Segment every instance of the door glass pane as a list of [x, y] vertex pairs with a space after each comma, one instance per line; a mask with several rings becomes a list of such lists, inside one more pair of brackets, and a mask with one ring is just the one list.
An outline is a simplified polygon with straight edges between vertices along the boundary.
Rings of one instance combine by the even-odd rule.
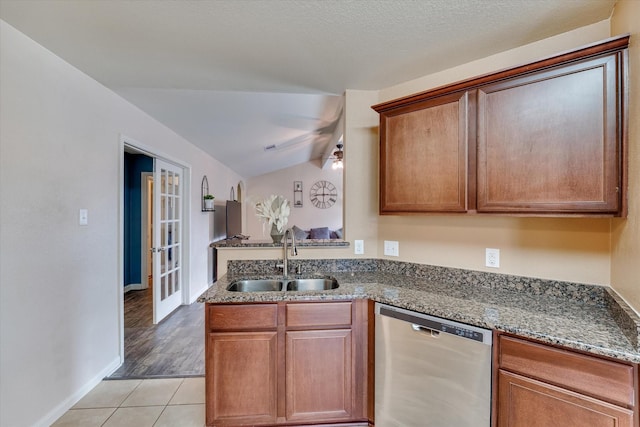
[[175, 291], [177, 292], [181, 290], [181, 287], [179, 270], [175, 272]]
[[180, 181], [180, 177], [179, 175], [175, 175], [174, 178], [174, 194], [178, 196], [180, 195], [180, 186], [179, 188]]
[[172, 248], [173, 252], [173, 258], [171, 266], [172, 270], [179, 267], [180, 253], [180, 247], [181, 246], [177, 245]]
[[174, 286], [174, 273], [170, 273], [167, 277], [168, 277], [168, 291], [169, 295], [173, 295], [174, 291], [175, 293]]
[[179, 221], [175, 221], [177, 222], [174, 222], [174, 230], [173, 228], [174, 234], [174, 243], [177, 244], [181, 243], [181, 238], [180, 225], [181, 225]]
[[171, 275], [167, 274], [169, 275], [165, 276], [165, 283], [166, 285], [165, 294], [167, 298], [171, 296], [172, 294], [172, 288], [171, 279]]
[[171, 219], [180, 219], [181, 215], [180, 214], [180, 209], [181, 207], [180, 202], [180, 198], [176, 197], [174, 197], [174, 205], [173, 218]]
[[161, 279], [160, 289], [161, 293], [160, 299], [162, 300], [166, 299], [167, 294], [166, 293], [166, 282], [167, 278], [166, 276], [162, 276]]

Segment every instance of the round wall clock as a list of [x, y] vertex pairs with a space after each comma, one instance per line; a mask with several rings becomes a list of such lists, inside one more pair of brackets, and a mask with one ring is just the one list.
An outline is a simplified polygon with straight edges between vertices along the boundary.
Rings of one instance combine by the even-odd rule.
[[337, 200], [337, 190], [335, 186], [330, 182], [325, 180], [320, 180], [313, 184], [310, 190], [310, 199], [314, 206], [318, 208], [323, 209], [330, 208]]

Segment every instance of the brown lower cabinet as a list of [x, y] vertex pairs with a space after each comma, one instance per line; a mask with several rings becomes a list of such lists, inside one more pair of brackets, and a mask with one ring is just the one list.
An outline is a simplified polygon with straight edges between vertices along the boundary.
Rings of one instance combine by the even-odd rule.
[[[317, 301], [206, 305], [206, 426], [373, 426], [373, 302], [365, 300], [349, 301]], [[640, 427], [638, 382], [640, 378], [638, 364], [610, 359], [496, 332], [494, 343], [495, 347], [492, 426], [504, 427]]]
[[574, 427], [638, 427], [638, 398], [637, 393], [638, 365], [614, 361], [500, 334], [498, 342], [497, 390], [494, 394], [495, 403], [494, 425], [501, 427], [549, 427], [553, 426]]
[[368, 398], [373, 395], [369, 372], [370, 350], [368, 344], [370, 303], [364, 300], [334, 302], [285, 302], [257, 304], [206, 304], [206, 426], [247, 426], [303, 425], [368, 426], [372, 410]]

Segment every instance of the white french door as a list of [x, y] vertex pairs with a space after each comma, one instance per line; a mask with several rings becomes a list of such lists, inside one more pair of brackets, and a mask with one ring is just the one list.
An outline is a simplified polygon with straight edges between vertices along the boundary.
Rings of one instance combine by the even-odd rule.
[[153, 257], [153, 323], [155, 324], [159, 322], [182, 303], [182, 205], [183, 197], [182, 170], [178, 167], [158, 159], [154, 159], [153, 214], [153, 245], [152, 249]]

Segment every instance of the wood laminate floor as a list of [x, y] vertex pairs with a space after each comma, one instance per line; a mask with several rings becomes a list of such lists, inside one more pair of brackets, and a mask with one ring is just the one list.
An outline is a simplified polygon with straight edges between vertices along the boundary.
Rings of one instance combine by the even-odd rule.
[[112, 379], [129, 378], [186, 377], [204, 375], [204, 304], [196, 303], [186, 306], [181, 306], [157, 325], [153, 325], [153, 308], [151, 289], [146, 290], [130, 291], [125, 294], [124, 337], [125, 360], [122, 366], [108, 378]]

